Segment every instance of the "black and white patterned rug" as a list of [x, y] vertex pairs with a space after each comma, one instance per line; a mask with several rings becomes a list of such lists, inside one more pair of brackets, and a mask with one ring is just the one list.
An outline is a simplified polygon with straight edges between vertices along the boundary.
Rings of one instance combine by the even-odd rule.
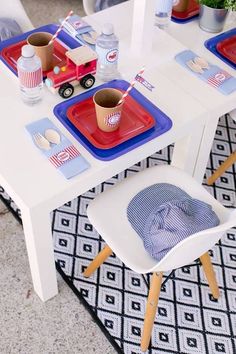
[[[148, 289], [143, 277], [131, 271], [114, 256], [110, 257], [91, 278], [85, 279], [82, 275], [85, 268], [103, 247], [103, 241], [90, 224], [86, 214], [87, 205], [95, 196], [115, 183], [131, 174], [153, 165], [170, 163], [172, 147], [169, 147], [155, 154], [86, 193], [80, 197], [73, 200], [53, 212], [52, 222], [55, 257], [58, 269], [68, 284], [83, 302], [119, 353], [132, 354], [142, 354], [139, 346]], [[216, 354], [221, 353], [236, 354], [236, 229], [231, 229], [210, 252], [216, 273], [221, 295], [219, 301], [213, 300], [200, 266], [189, 266], [176, 270], [174, 274], [163, 287], [160, 296], [158, 311], [154, 325], [151, 343], [148, 354], [160, 354], [164, 353], [173, 354]], [[207, 169], [205, 178], [209, 176], [230, 153], [236, 149], [236, 125], [227, 115], [220, 119]], [[205, 185], [208, 191], [226, 207], [236, 207], [235, 192], [236, 188], [235, 173], [235, 166], [232, 166], [222, 177], [217, 180], [215, 185], [210, 187]], [[0, 195], [20, 216], [19, 211], [8, 195], [0, 187]], [[149, 275], [145, 280], [149, 282]]]

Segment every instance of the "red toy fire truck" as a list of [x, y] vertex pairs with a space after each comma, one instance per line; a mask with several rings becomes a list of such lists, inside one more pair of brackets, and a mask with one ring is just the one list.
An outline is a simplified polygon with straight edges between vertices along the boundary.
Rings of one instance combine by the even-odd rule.
[[59, 95], [64, 98], [68, 98], [72, 96], [74, 92], [74, 86], [80, 84], [83, 88], [87, 89], [93, 86], [95, 79], [94, 74], [96, 73], [97, 55], [90, 47], [86, 46], [83, 46], [70, 50], [66, 52], [66, 66], [59, 67], [59, 66], [54, 67], [54, 69], [48, 73], [45, 82], [46, 86], [52, 91], [54, 92], [58, 91]]

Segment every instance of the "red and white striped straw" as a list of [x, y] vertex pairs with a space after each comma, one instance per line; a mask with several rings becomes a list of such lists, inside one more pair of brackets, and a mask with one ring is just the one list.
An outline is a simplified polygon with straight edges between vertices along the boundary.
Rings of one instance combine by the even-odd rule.
[[73, 11], [71, 10], [63, 21], [60, 26], [55, 33], [51, 39], [49, 43], [50, 44], [54, 41], [64, 26], [65, 22], [67, 22], [69, 18], [70, 18], [73, 13]]
[[118, 105], [122, 103], [129, 93], [130, 91], [134, 86], [137, 80], [136, 79], [137, 76], [141, 76], [143, 73], [145, 69], [145, 67], [143, 67], [138, 73], [135, 77], [133, 81], [130, 84], [130, 85], [125, 92], [117, 104]]

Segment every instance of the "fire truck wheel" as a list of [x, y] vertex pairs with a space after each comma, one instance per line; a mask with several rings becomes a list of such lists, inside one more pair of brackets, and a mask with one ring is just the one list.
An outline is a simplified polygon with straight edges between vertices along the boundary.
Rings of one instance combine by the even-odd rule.
[[85, 76], [80, 80], [80, 84], [83, 88], [87, 89], [90, 88], [94, 85], [95, 81], [95, 77], [93, 75], [89, 74]]
[[58, 91], [60, 96], [63, 98], [68, 98], [72, 96], [74, 92], [74, 88], [71, 84], [67, 83], [64, 83], [64, 84], [60, 86], [59, 91]]

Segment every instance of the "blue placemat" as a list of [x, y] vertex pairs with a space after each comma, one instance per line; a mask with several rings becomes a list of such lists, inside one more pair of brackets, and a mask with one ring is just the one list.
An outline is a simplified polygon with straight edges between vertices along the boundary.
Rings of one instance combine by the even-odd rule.
[[[44, 155], [53, 166], [58, 170], [68, 179], [74, 176], [79, 174], [91, 166], [89, 164], [76, 148], [58, 129], [48, 118], [44, 118], [29, 124], [25, 127], [27, 131], [30, 135], [34, 144]], [[46, 131], [51, 128], [59, 138], [59, 142], [57, 144], [51, 143], [49, 139], [47, 139]], [[42, 139], [46, 139], [46, 143], [47, 143], [49, 147], [48, 149], [40, 148], [37, 144], [35, 139], [36, 135], [42, 135], [38, 138]]]
[[[17, 75], [17, 73], [5, 60], [1, 55], [1, 51], [5, 48], [22, 41], [27, 39], [26, 38], [32, 33], [37, 32], [48, 32], [54, 34], [58, 28], [59, 26], [55, 24], [49, 24], [38, 28], [24, 33], [20, 35], [1, 42], [0, 43], [0, 58], [9, 69], [16, 75]], [[82, 44], [79, 44], [77, 40], [73, 38], [63, 30], [58, 34], [58, 39], [59, 39], [69, 47], [72, 49], [79, 47]]]
[[218, 52], [216, 47], [219, 42], [225, 39], [229, 38], [234, 35], [236, 35], [236, 28], [235, 28], [216, 36], [206, 40], [204, 44], [206, 48], [227, 64], [233, 68], [236, 69], [236, 64], [233, 63], [228, 59]]
[[123, 90], [127, 90], [129, 83], [123, 80], [114, 80], [110, 82], [102, 85], [70, 99], [55, 106], [54, 113], [59, 120], [84, 147], [96, 158], [102, 160], [111, 160], [116, 158], [153, 139], [169, 130], [172, 126], [172, 122], [170, 118], [157, 107], [153, 104], [134, 88], [130, 91], [130, 95], [137, 101], [153, 116], [156, 121], [156, 123], [154, 127], [139, 135], [138, 135], [119, 145], [110, 149], [105, 150], [94, 147], [80, 132], [68, 119], [66, 113], [69, 107], [74, 104], [82, 101], [90, 97], [98, 90], [102, 88], [111, 87]]
[[195, 61], [195, 59], [200, 57], [198, 55], [190, 50], [185, 50], [175, 56], [175, 60], [182, 66], [194, 75], [205, 82], [219, 91], [225, 95], [228, 95], [236, 90], [236, 78], [235, 78], [224, 70], [219, 67], [208, 62], [209, 68], [202, 68], [202, 73], [198, 73], [193, 71], [187, 64], [188, 62]]

